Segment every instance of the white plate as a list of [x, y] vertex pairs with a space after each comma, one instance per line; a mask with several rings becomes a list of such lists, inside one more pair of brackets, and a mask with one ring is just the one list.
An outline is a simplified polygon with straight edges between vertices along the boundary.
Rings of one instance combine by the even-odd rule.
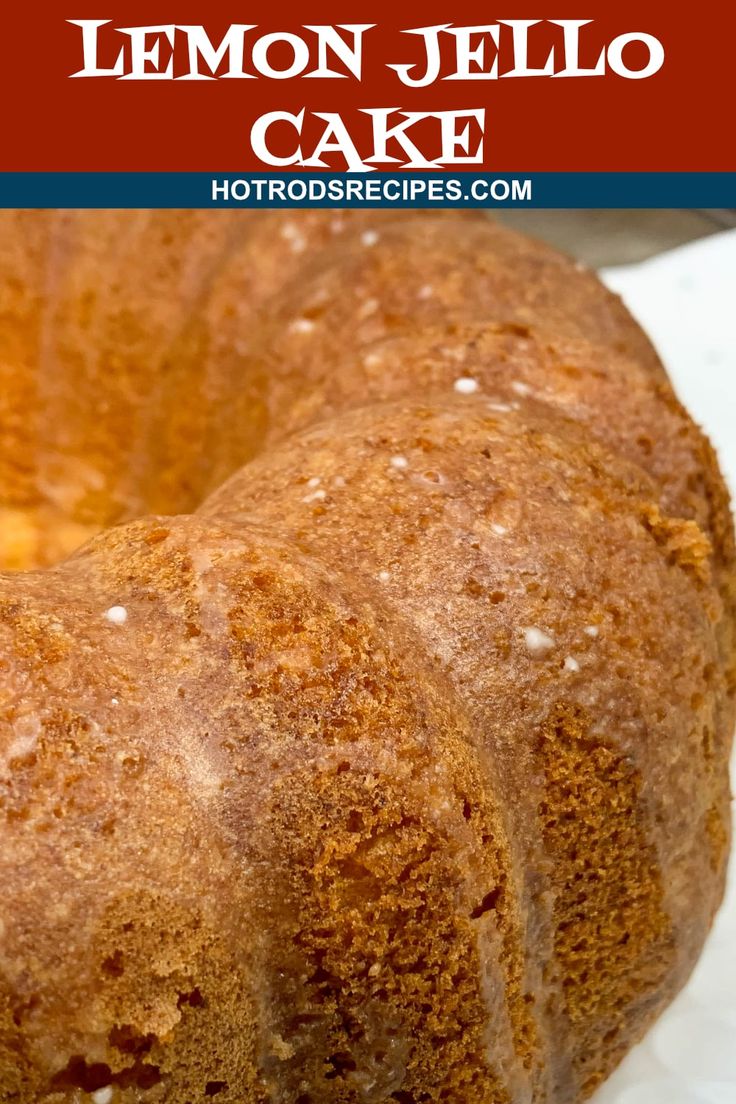
[[[619, 293], [657, 345], [679, 395], [715, 445], [732, 492], [736, 495], [736, 230], [694, 242], [635, 266], [606, 269], [601, 275], [610, 288]], [[736, 856], [732, 856], [728, 894], [701, 959], [688, 985], [640, 1044], [594, 1097], [591, 1104], [736, 1104]]]

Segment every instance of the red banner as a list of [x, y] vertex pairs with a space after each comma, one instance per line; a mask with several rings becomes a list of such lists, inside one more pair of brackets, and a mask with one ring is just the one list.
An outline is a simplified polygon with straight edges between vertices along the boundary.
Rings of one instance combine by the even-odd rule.
[[736, 35], [736, 10], [688, 12], [660, 3], [606, 5], [604, 13], [562, 2], [541, 20], [538, 9], [489, 12], [488, 4], [444, 2], [409, 5], [303, 3], [297, 13], [273, 5], [153, 3], [14, 5], [4, 13], [2, 35], [3, 131], [0, 170], [251, 171], [261, 169], [345, 171], [361, 165], [385, 170], [480, 167], [497, 171], [720, 171], [736, 169], [732, 51]]

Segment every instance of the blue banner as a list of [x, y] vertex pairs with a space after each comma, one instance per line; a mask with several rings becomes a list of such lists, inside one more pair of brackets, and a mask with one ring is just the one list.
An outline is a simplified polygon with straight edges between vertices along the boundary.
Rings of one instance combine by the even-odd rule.
[[42, 173], [0, 172], [0, 207], [56, 208], [206, 208], [213, 207], [278, 208], [282, 207], [463, 208], [527, 207], [548, 208], [723, 208], [736, 206], [736, 173], [655, 172], [649, 173], [531, 173], [527, 174], [427, 173], [257, 173], [253, 174], [174, 172], [60, 172]]

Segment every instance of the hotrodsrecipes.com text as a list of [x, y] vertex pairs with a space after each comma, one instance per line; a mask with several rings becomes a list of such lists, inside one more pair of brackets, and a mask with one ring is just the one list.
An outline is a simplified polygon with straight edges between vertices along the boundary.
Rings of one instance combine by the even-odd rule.
[[456, 176], [438, 174], [358, 177], [351, 174], [261, 175], [211, 178], [211, 203], [240, 203], [257, 206], [371, 205], [386, 206], [422, 203], [492, 205], [496, 203], [532, 202], [532, 180], [528, 177], [495, 177], [468, 173]]

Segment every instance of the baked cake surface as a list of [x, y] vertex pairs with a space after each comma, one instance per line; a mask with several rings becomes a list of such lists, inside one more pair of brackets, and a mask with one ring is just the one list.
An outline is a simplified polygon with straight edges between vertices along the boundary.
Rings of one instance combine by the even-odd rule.
[[678, 402], [652, 347], [617, 299], [582, 267], [479, 216], [438, 213], [56, 212], [0, 212], [0, 1065], [0, 1101], [16, 1104], [186, 1104], [216, 1096], [224, 1104], [577, 1104], [601, 1082], [688, 978], [721, 897], [729, 835], [727, 764], [733, 723], [734, 645], [733, 535], [727, 495], [711, 447]]

